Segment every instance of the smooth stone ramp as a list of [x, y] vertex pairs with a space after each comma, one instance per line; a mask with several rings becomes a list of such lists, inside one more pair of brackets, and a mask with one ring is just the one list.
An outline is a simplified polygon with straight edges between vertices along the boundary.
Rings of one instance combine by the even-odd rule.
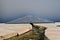
[[51, 40], [60, 40], [60, 28], [54, 27], [50, 27], [52, 28], [48, 28], [46, 31], [46, 36]]
[[[13, 34], [14, 36], [18, 34], [17, 33], [20, 35], [32, 29], [32, 28], [30, 24], [0, 24], [0, 36], [3, 36], [4, 38], [5, 39], [11, 37], [12, 37]], [[1, 39], [1, 38], [0, 37], [0, 39]]]
[[39, 24], [35, 24], [38, 25], [47, 27], [46, 34], [45, 35], [47, 36], [49, 40], [60, 40], [60, 27], [57, 27], [56, 24], [52, 23], [43, 23]]
[[17, 33], [13, 31], [1, 28], [0, 29], [0, 40], [3, 39], [9, 38], [13, 36], [17, 35]]

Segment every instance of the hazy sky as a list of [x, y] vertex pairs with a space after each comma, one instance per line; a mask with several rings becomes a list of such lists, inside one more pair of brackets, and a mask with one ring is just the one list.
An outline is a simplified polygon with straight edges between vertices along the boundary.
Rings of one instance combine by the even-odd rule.
[[[24, 15], [28, 15], [26, 14], [30, 15], [32, 14], [33, 15], [38, 16], [42, 18], [52, 19], [54, 21], [58, 20], [59, 22], [60, 18], [60, 0], [1, 0], [1, 11], [0, 18], [1, 18], [5, 19], [5, 21], [7, 17], [8, 19], [11, 18], [9, 19], [16, 17]], [[1, 20], [2, 19], [0, 19], [0, 20]]]

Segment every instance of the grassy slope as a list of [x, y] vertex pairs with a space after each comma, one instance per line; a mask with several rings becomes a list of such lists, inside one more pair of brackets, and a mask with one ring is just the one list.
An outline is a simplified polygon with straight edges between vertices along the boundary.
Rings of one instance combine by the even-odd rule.
[[[33, 31], [29, 31], [29, 32], [23, 35], [11, 37], [12, 38], [4, 39], [7, 40], [27, 40], [31, 39], [34, 40], [38, 40], [39, 38], [39, 34], [34, 34]], [[46, 36], [45, 39], [45, 40], [49, 40]]]

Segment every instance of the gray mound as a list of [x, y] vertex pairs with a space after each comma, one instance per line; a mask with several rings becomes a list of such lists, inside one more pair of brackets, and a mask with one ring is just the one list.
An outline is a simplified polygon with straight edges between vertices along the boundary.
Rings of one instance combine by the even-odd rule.
[[44, 19], [34, 16], [29, 15], [21, 18], [19, 18], [17, 19], [6, 23], [14, 23], [12, 24], [18, 23], [16, 24], [21, 23], [35, 23], [46, 22], [52, 22], [52, 21], [45, 19]]

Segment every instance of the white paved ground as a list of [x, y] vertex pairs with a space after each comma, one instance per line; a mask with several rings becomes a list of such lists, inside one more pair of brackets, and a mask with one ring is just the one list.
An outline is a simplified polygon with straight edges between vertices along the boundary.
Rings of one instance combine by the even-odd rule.
[[46, 31], [46, 36], [51, 40], [60, 40], [60, 28], [54, 27], [50, 27], [52, 28], [48, 28]]
[[[30, 24], [0, 24], [0, 40], [2, 40], [2, 38], [4, 39], [17, 35], [17, 33], [20, 34], [22, 34], [32, 29], [32, 28]], [[3, 37], [1, 37], [2, 35]]]
[[[6, 38], [13, 35], [13, 34], [16, 35], [17, 33], [21, 34], [31, 29], [32, 29], [30, 24], [0, 24], [0, 36], [4, 36]], [[59, 27], [55, 27], [57, 26], [53, 23], [43, 23], [39, 24], [35, 24], [38, 25], [47, 27], [46, 34], [47, 37], [51, 40], [60, 40], [60, 28]], [[2, 40], [1, 37], [0, 40]], [[8, 37], [8, 35], [9, 35], [9, 36]]]
[[47, 37], [51, 40], [60, 40], [60, 28], [58, 27], [54, 24], [36, 24], [38, 25], [42, 25], [47, 27], [46, 34]]

